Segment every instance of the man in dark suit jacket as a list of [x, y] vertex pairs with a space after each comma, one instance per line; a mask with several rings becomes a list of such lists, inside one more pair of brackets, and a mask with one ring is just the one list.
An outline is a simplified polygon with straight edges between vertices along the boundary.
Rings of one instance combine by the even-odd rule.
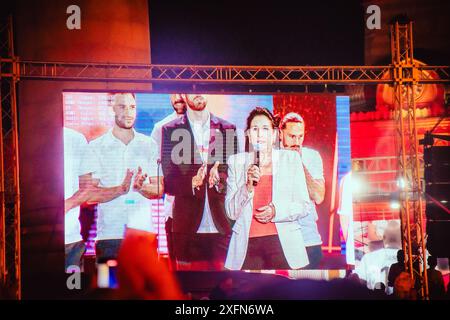
[[174, 256], [179, 270], [190, 270], [194, 269], [211, 270], [222, 269], [226, 255], [231, 232], [231, 225], [225, 212], [224, 202], [225, 198], [227, 173], [228, 166], [226, 162], [229, 155], [237, 153], [237, 142], [236, 127], [230, 123], [213, 115], [206, 109], [207, 101], [204, 95], [183, 95], [188, 108], [185, 115], [166, 124], [162, 129], [162, 166], [164, 177], [164, 186], [165, 192], [175, 196], [173, 212], [173, 223], [172, 227]]

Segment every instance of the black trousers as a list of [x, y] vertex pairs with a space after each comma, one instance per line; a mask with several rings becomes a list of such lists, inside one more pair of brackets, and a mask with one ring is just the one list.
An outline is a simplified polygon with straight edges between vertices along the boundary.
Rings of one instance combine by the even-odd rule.
[[249, 239], [246, 257], [242, 269], [251, 270], [261, 270], [284, 269], [291, 269], [285, 257], [278, 235], [271, 235], [269, 236], [255, 237]]
[[173, 220], [170, 216], [165, 223], [165, 229], [167, 242], [168, 254], [170, 261], [173, 262], [175, 261], [173, 244], [173, 240], [172, 227]]
[[320, 268], [320, 264], [323, 256], [322, 250], [322, 246], [321, 245], [317, 245], [315, 246], [307, 246], [306, 249], [309, 261], [309, 264], [303, 269], [318, 269]]
[[97, 263], [103, 263], [110, 259], [114, 260], [117, 259], [120, 248], [122, 241], [122, 239], [109, 239], [107, 240], [98, 240], [96, 243], [96, 248], [95, 246]]
[[219, 233], [204, 233], [188, 234], [172, 232], [173, 240], [173, 246], [175, 259], [178, 261], [188, 262], [211, 261], [219, 261], [224, 262], [225, 260], [229, 243], [230, 237], [229, 235], [223, 235]]

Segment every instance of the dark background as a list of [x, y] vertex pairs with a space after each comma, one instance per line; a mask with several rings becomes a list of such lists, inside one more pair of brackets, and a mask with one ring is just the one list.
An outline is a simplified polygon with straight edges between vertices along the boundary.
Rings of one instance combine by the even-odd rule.
[[[251, 1], [149, 1], [149, 15], [151, 34], [150, 38], [151, 44], [152, 64], [243, 65], [364, 65], [364, 9], [360, 1], [310, 1], [306, 2], [294, 1]], [[275, 92], [324, 92], [324, 85], [308, 87], [288, 85], [266, 86], [252, 86], [252, 91]], [[248, 91], [248, 86], [234, 85], [196, 85], [195, 89], [199, 91], [205, 90], [234, 92], [241, 91]], [[155, 84], [154, 90], [193, 90], [192, 85], [177, 85]], [[327, 86], [332, 91], [343, 92], [344, 86]]]
[[151, 33], [152, 62], [158, 64], [210, 64], [249, 65], [364, 65], [364, 9], [359, 1], [267, 1], [244, 1], [149, 1], [149, 14]]

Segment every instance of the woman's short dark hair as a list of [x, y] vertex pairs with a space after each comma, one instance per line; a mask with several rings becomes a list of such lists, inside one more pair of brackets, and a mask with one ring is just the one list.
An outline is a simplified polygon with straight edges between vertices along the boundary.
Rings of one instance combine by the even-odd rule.
[[[265, 116], [270, 120], [272, 127], [275, 131], [275, 133], [277, 136], [275, 147], [279, 148], [278, 129], [278, 124], [280, 119], [272, 114], [271, 111], [266, 108], [258, 106], [252, 110], [247, 118], [246, 126], [246, 130], [247, 132], [250, 128], [252, 120], [257, 116], [261, 115]], [[245, 151], [248, 152], [250, 151], [250, 143], [249, 138], [246, 134], [245, 141]]]
[[266, 108], [258, 106], [252, 110], [247, 118], [246, 126], [246, 130], [250, 130], [251, 123], [254, 118], [259, 115], [263, 115], [267, 117], [270, 121], [272, 125], [273, 130], [274, 129], [278, 127], [278, 120], [271, 112], [271, 111]]

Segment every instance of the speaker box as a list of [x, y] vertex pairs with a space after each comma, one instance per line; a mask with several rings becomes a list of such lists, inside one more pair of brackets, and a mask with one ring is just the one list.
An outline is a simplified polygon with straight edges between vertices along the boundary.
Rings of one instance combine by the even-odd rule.
[[[444, 146], [427, 148], [424, 150], [425, 172], [425, 192], [427, 195], [426, 212], [427, 222], [426, 230], [428, 235], [427, 242], [427, 248], [431, 255], [445, 258], [450, 256], [450, 214], [444, 208], [449, 209], [450, 181], [450, 147]], [[428, 197], [431, 197], [441, 205], [438, 205]]]

